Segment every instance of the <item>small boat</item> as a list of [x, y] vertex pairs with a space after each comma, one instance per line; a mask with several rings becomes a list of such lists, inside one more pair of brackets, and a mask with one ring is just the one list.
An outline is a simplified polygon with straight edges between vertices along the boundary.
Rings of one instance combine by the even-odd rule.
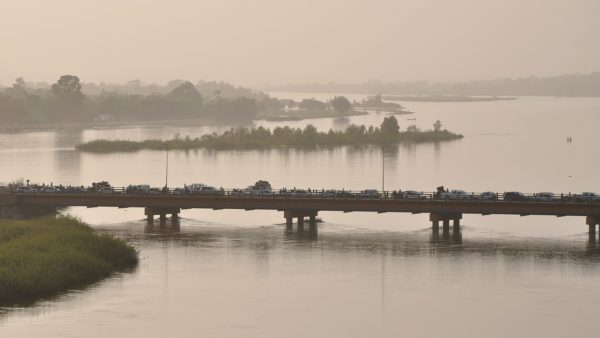
[[415, 118], [407, 118], [407, 120], [411, 121], [415, 121], [417, 119]]

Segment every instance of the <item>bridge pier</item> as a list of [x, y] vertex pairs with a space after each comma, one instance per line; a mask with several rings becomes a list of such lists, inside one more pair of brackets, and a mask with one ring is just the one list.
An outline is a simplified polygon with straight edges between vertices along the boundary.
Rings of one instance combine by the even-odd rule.
[[304, 232], [304, 225], [305, 217], [309, 217], [309, 228], [311, 232], [317, 231], [317, 226], [316, 217], [319, 211], [313, 210], [284, 210], [284, 217], [286, 220], [286, 231], [293, 231], [293, 219], [296, 218], [297, 220], [297, 232]]
[[460, 236], [460, 221], [462, 218], [462, 213], [430, 213], [430, 220], [432, 223], [432, 240], [439, 240], [439, 226], [440, 220], [442, 223], [442, 240], [450, 240], [450, 221], [453, 220], [453, 236]]
[[178, 226], [179, 222], [179, 218], [180, 208], [162, 208], [146, 207], [145, 210], [145, 215], [147, 216], [147, 220], [148, 226], [152, 227], [154, 224], [154, 216], [159, 214], [160, 226], [162, 227], [166, 226], [167, 214], [171, 214], [171, 222], [173, 227]]
[[600, 216], [587, 216], [586, 219], [586, 224], [588, 225], [589, 229], [589, 241], [592, 242], [596, 242], [596, 226], [598, 225], [600, 229]]

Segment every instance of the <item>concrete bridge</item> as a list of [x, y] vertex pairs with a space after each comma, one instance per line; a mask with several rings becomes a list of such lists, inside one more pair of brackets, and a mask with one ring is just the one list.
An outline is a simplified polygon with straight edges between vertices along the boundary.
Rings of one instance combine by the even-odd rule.
[[182, 209], [200, 208], [217, 210], [226, 209], [257, 210], [270, 210], [281, 211], [286, 221], [286, 229], [292, 230], [295, 218], [298, 231], [303, 231], [306, 217], [311, 230], [317, 230], [316, 218], [319, 211], [362, 212], [374, 212], [378, 213], [399, 212], [418, 214], [429, 213], [434, 236], [439, 233], [440, 224], [444, 235], [449, 231], [451, 221], [455, 232], [460, 232], [460, 222], [463, 214], [472, 214], [487, 215], [498, 214], [528, 216], [533, 215], [574, 216], [585, 217], [590, 233], [590, 238], [595, 237], [597, 227], [600, 223], [600, 202], [552, 201], [513, 201], [493, 200], [489, 201], [468, 199], [463, 200], [427, 199], [401, 199], [393, 198], [388, 194], [381, 194], [379, 198], [367, 198], [355, 196], [326, 198], [317, 194], [311, 196], [295, 197], [276, 194], [261, 196], [245, 196], [226, 192], [221, 195], [205, 196], [181, 195], [161, 195], [109, 194], [90, 193], [84, 194], [52, 193], [12, 193], [0, 194], [0, 217], [16, 217], [53, 211], [59, 208], [75, 206], [94, 207], [144, 208], [149, 224], [153, 225], [155, 216], [159, 216], [161, 225], [165, 225], [169, 213], [174, 224]]

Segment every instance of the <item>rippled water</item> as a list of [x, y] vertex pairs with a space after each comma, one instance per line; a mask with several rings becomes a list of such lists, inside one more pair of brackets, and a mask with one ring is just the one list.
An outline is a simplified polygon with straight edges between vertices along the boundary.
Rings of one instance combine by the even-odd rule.
[[[600, 298], [600, 258], [597, 245], [588, 243], [587, 227], [582, 217], [464, 216], [462, 234], [447, 241], [431, 241], [428, 215], [322, 212], [317, 236], [285, 234], [282, 214], [270, 211], [183, 210], [180, 231], [145, 229], [142, 209], [74, 208], [66, 211], [79, 216], [98, 229], [124, 237], [140, 250], [142, 260], [138, 269], [24, 309], [4, 309], [0, 315], [0, 336], [5, 337], [152, 337], [245, 336], [326, 337], [407, 336], [532, 337], [596, 336], [594, 324], [596, 303]], [[504, 190], [572, 192], [600, 191], [597, 127], [600, 123], [600, 99], [522, 98], [516, 101], [469, 103], [405, 103], [408, 109], [416, 112], [416, 122], [400, 116], [401, 127], [413, 123], [427, 129], [439, 118], [448, 129], [465, 134], [465, 139], [441, 144], [407, 144], [385, 150], [385, 189], [431, 190], [438, 184], [469, 191]], [[169, 186], [200, 182], [226, 187], [244, 187], [259, 179], [267, 179], [276, 187], [365, 189], [381, 187], [381, 150], [376, 147], [342, 147], [323, 150], [270, 150], [171, 152]], [[39, 181], [78, 185], [106, 179], [115, 185], [140, 184], [164, 185], [164, 153], [151, 151], [112, 155], [81, 154], [72, 149], [76, 143], [97, 138], [161, 138], [219, 130], [211, 127], [132, 128], [0, 134], [0, 164], [3, 181], [21, 177]], [[288, 123], [296, 127], [312, 123], [320, 129], [343, 128], [349, 123], [379, 124], [386, 115], [375, 114], [342, 120], [326, 119]], [[280, 96], [298, 98], [295, 93], [276, 93]], [[573, 143], [567, 144], [566, 136], [573, 136]], [[263, 122], [267, 126], [287, 124]]]

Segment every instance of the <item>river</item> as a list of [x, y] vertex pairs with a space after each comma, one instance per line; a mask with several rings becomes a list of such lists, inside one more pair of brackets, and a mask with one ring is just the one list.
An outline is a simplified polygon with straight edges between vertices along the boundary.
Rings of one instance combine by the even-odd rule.
[[[464, 215], [461, 241], [431, 241], [428, 215], [321, 212], [318, 238], [284, 234], [283, 214], [274, 211], [184, 210], [179, 231], [146, 230], [142, 209], [74, 208], [64, 211], [82, 218], [97, 229], [123, 237], [140, 250], [141, 264], [135, 271], [116, 275], [95, 285], [25, 308], [0, 309], [0, 337], [247, 337], [251, 336], [306, 337], [432, 336], [499, 337], [563, 336], [595, 337], [596, 302], [600, 301], [600, 250], [589, 242], [583, 217], [501, 216]], [[376, 147], [344, 147], [316, 150], [171, 151], [169, 155], [169, 186], [181, 186], [185, 183], [205, 183], [224, 188], [245, 187], [260, 179], [269, 180], [274, 187], [380, 189], [385, 164], [385, 188], [431, 191], [438, 185], [469, 191], [577, 192], [600, 191], [598, 126], [600, 122], [600, 98], [551, 98], [523, 97], [513, 101], [455, 103], [409, 102], [403, 104], [416, 115], [398, 117], [402, 129], [411, 124], [428, 130], [438, 118], [448, 130], [464, 134], [465, 139], [437, 144], [402, 144], [382, 150]], [[130, 154], [83, 154], [74, 150], [74, 144], [98, 138], [126, 139], [169, 138], [176, 134], [195, 136], [205, 132], [222, 131], [223, 127], [131, 127], [74, 131], [0, 133], [0, 181], [22, 178], [37, 182], [85, 185], [105, 179], [115, 185], [140, 184], [165, 185], [165, 152], [148, 151]], [[379, 125], [386, 115], [374, 113], [345, 119], [324, 119], [288, 122], [258, 122], [265, 126], [314, 124], [319, 130], [344, 129], [349, 123]], [[331, 98], [331, 94], [272, 93], [281, 98]], [[357, 101], [365, 96], [348, 95]]]

